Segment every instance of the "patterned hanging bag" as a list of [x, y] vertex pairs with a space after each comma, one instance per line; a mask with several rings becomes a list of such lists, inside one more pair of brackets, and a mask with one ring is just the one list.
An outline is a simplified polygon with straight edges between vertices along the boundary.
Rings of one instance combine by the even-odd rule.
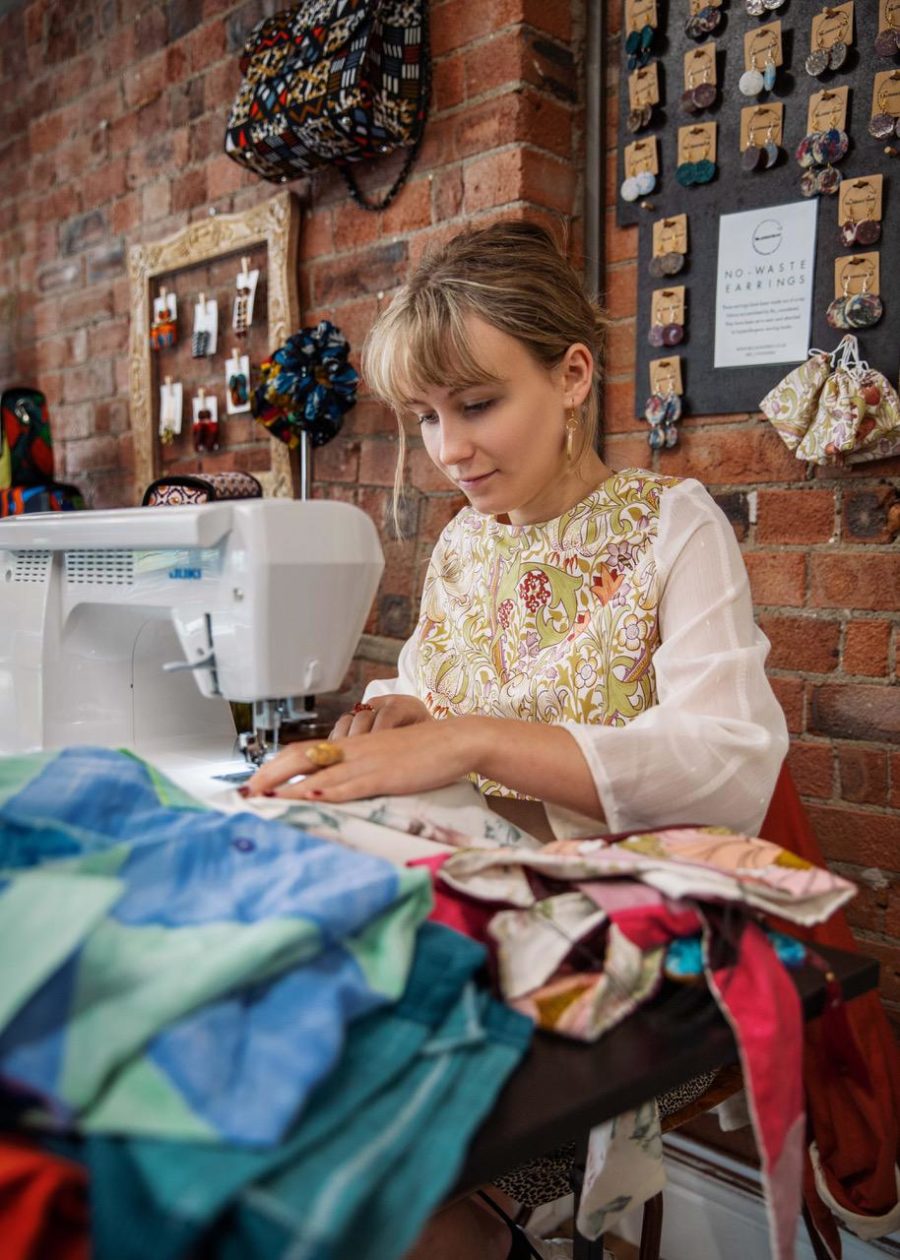
[[[224, 149], [232, 158], [264, 178], [281, 184], [329, 164], [338, 168], [356, 202], [365, 209], [378, 211], [388, 206], [406, 182], [422, 141], [430, 91], [427, 0], [308, 0], [292, 9], [283, 11], [257, 24], [246, 41], [240, 65], [244, 78], [229, 115]], [[403, 167], [385, 196], [373, 202], [363, 194], [348, 167], [354, 163], [379, 157], [403, 146], [410, 149]]]

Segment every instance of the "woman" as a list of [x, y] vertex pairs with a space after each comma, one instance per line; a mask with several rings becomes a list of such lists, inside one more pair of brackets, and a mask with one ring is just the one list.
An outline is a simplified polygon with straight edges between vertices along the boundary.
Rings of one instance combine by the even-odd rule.
[[[470, 502], [444, 530], [431, 559], [416, 631], [400, 653], [398, 679], [370, 685], [364, 704], [338, 722], [331, 739], [340, 760], [291, 785], [286, 780], [312, 770], [309, 744], [293, 744], [253, 776], [248, 791], [333, 802], [432, 789], [475, 774], [485, 793], [538, 799], [581, 815], [611, 832], [682, 822], [722, 824], [753, 835], [762, 821], [788, 743], [784, 719], [764, 674], [767, 641], [754, 624], [747, 576], [730, 525], [701, 485], [634, 469], [614, 472], [597, 455], [597, 380], [604, 323], [574, 271], [542, 227], [525, 223], [502, 223], [457, 237], [421, 265], [376, 323], [364, 347], [363, 374], [375, 394], [393, 405], [400, 419], [402, 469], [404, 423], [418, 423], [427, 455]], [[467, 1202], [438, 1217], [421, 1255], [502, 1257], [509, 1253], [509, 1238], [482, 1209]]]

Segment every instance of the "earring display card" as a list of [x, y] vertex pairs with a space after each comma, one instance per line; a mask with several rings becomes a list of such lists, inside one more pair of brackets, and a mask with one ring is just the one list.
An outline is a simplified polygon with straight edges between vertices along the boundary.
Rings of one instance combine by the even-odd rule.
[[839, 43], [849, 46], [853, 43], [853, 28], [854, 6], [853, 0], [847, 0], [847, 3], [827, 7], [813, 17], [811, 27], [811, 50], [821, 49], [828, 51]]
[[783, 126], [784, 106], [782, 102], [772, 102], [764, 104], [744, 107], [741, 112], [740, 148], [743, 153], [750, 145], [761, 146], [770, 141], [776, 145], [781, 146], [783, 138]]
[[217, 351], [218, 327], [218, 304], [214, 298], [206, 298], [205, 294], [201, 294], [194, 306], [194, 334], [201, 334], [203, 341], [203, 348], [202, 355], [213, 357]]
[[657, 220], [653, 225], [653, 257], [661, 257], [670, 253], [677, 253], [685, 256], [688, 251], [688, 217], [684, 213], [668, 219]]
[[225, 364], [226, 408], [228, 416], [250, 411], [249, 383], [250, 365], [249, 355], [239, 355], [237, 351], [233, 350], [232, 355]]
[[[659, 61], [660, 99], [640, 140], [656, 142], [658, 168], [653, 189], [629, 202], [621, 194], [627, 147], [635, 139], [625, 126], [629, 106], [624, 47], [621, 52], [619, 92], [621, 118], [616, 193], [616, 222], [638, 226], [638, 301], [635, 324], [635, 410], [649, 394], [649, 362], [661, 352], [648, 343], [654, 292], [666, 283], [667, 272], [653, 261], [668, 253], [685, 288], [691, 335], [680, 348], [690, 407], [697, 414], [756, 413], [760, 401], [793, 362], [801, 362], [810, 346], [834, 345], [835, 333], [825, 314], [834, 299], [834, 260], [855, 250], [878, 253], [883, 284], [900, 274], [900, 209], [894, 180], [900, 173], [900, 135], [891, 127], [889, 136], [869, 133], [870, 116], [880, 115], [878, 130], [885, 131], [892, 120], [900, 128], [900, 48], [887, 60], [876, 52], [875, 39], [890, 26], [882, 0], [829, 6], [821, 0], [791, 0], [780, 8], [781, 61], [772, 89], [751, 102], [739, 92], [738, 81], [745, 72], [745, 36], [774, 23], [772, 9], [753, 16], [742, 0], [718, 8], [719, 24], [699, 42], [684, 29], [689, 5], [660, 4], [651, 58]], [[737, 365], [714, 367], [719, 237], [725, 254], [744, 249], [740, 242], [727, 240], [742, 212], [762, 211], [789, 235], [790, 212], [781, 210], [807, 203], [817, 228], [809, 242], [812, 278], [808, 340], [799, 358], [776, 364], [747, 356]], [[683, 186], [678, 181], [680, 127], [716, 123], [716, 176], [708, 183]], [[886, 312], [880, 323], [858, 331], [863, 356], [891, 379], [896, 379], [900, 344], [890, 293], [882, 295]], [[800, 180], [808, 172], [794, 155], [810, 131], [846, 133], [847, 153], [810, 169], [815, 177], [808, 202]], [[777, 107], [781, 135], [773, 125], [771, 165], [752, 166], [746, 154], [748, 106]], [[881, 176], [881, 219], [869, 215], [867, 207], [848, 214], [842, 190], [874, 175]], [[699, 113], [681, 99], [690, 89], [694, 53], [703, 52], [697, 63], [715, 66], [717, 91]], [[821, 32], [828, 63], [818, 76], [807, 71], [814, 20], [833, 16]], [[660, 224], [686, 218], [684, 248], [660, 247]], [[852, 240], [842, 239], [843, 225], [865, 221]], [[809, 128], [812, 97], [819, 97], [818, 127]], [[895, 25], [900, 29], [900, 0], [888, 0]], [[753, 266], [772, 267], [783, 260], [753, 257]], [[851, 42], [831, 55], [844, 28]], [[844, 142], [836, 136], [823, 153], [838, 151]], [[768, 125], [757, 128], [756, 138], [766, 144]]]
[[717, 158], [716, 135], [717, 129], [715, 123], [696, 123], [680, 127], [678, 133], [678, 148], [677, 155], [679, 165], [704, 160], [715, 163]]
[[860, 222], [865, 220], [880, 222], [882, 218], [882, 201], [884, 177], [879, 174], [864, 176], [852, 181], [843, 181], [839, 194], [838, 221], [842, 223], [849, 222]]
[[183, 388], [181, 382], [172, 382], [171, 378], [167, 378], [160, 388], [159, 413], [159, 436], [164, 441], [170, 441], [181, 434], [182, 428], [183, 404]]
[[658, 63], [652, 61], [649, 65], [637, 69], [629, 76], [628, 85], [630, 106], [633, 111], [644, 106], [658, 104], [660, 97]]
[[676, 286], [654, 291], [652, 305], [652, 324], [657, 325], [676, 324], [683, 325], [685, 321], [685, 286]]
[[671, 356], [666, 358], [651, 360], [650, 365], [650, 392], [657, 394], [675, 393], [680, 396], [684, 393], [681, 363], [681, 356]]
[[626, 0], [625, 14], [627, 31], [640, 32], [646, 25], [655, 29], [658, 25], [658, 17], [656, 0]]
[[625, 162], [626, 177], [632, 178], [642, 173], [658, 174], [659, 170], [657, 146], [656, 137], [638, 140], [629, 145], [626, 151]]
[[761, 70], [769, 60], [777, 67], [783, 64], [781, 29], [782, 30], [781, 20], [777, 20], [747, 32], [744, 38], [744, 68]]
[[855, 296], [861, 293], [880, 294], [880, 255], [874, 251], [861, 254], [838, 257], [835, 261], [834, 272], [834, 294], [836, 298], [843, 296]]

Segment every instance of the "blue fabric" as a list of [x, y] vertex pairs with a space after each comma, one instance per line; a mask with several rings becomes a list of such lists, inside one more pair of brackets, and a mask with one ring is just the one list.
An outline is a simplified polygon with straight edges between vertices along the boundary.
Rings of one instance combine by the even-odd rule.
[[0, 761], [0, 867], [19, 869], [45, 864], [72, 874], [113, 873], [122, 885], [122, 894], [61, 967], [36, 991], [0, 1033], [0, 1073], [20, 1091], [32, 1091], [53, 1112], [71, 1115], [86, 1127], [121, 1132], [167, 1132], [183, 1137], [271, 1144], [283, 1136], [316, 1085], [330, 1073], [341, 1052], [348, 1023], [402, 993], [417, 929], [431, 904], [428, 873], [398, 870], [388, 863], [250, 814], [228, 816], [200, 810], [150, 767], [130, 756], [104, 749], [70, 749], [54, 757], [7, 758]]
[[373, 1013], [353, 1025], [336, 1071], [317, 1091], [293, 1134], [279, 1148], [266, 1152], [136, 1140], [90, 1139], [87, 1146], [94, 1200], [92, 1219], [95, 1260], [184, 1260], [198, 1249], [211, 1260], [314, 1256], [316, 1260], [391, 1260], [402, 1255], [456, 1179], [469, 1140], [529, 1043], [531, 1022], [475, 991], [470, 979], [485, 957], [483, 949], [465, 937], [432, 923], [419, 930], [415, 959], [404, 996], [396, 1006]]

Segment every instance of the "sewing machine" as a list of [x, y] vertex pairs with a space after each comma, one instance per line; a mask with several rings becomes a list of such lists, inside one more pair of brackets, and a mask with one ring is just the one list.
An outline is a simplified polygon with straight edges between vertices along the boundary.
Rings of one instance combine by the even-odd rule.
[[153, 762], [190, 790], [208, 796], [213, 774], [236, 780], [242, 769], [229, 700], [252, 705], [252, 727], [238, 743], [254, 761], [277, 743], [281, 723], [308, 715], [308, 697], [339, 688], [352, 657], [384, 567], [381, 549], [373, 522], [360, 510], [342, 502], [273, 500], [226, 501], [206, 505], [21, 516], [0, 522], [0, 753], [9, 754], [80, 744], [126, 747]]

